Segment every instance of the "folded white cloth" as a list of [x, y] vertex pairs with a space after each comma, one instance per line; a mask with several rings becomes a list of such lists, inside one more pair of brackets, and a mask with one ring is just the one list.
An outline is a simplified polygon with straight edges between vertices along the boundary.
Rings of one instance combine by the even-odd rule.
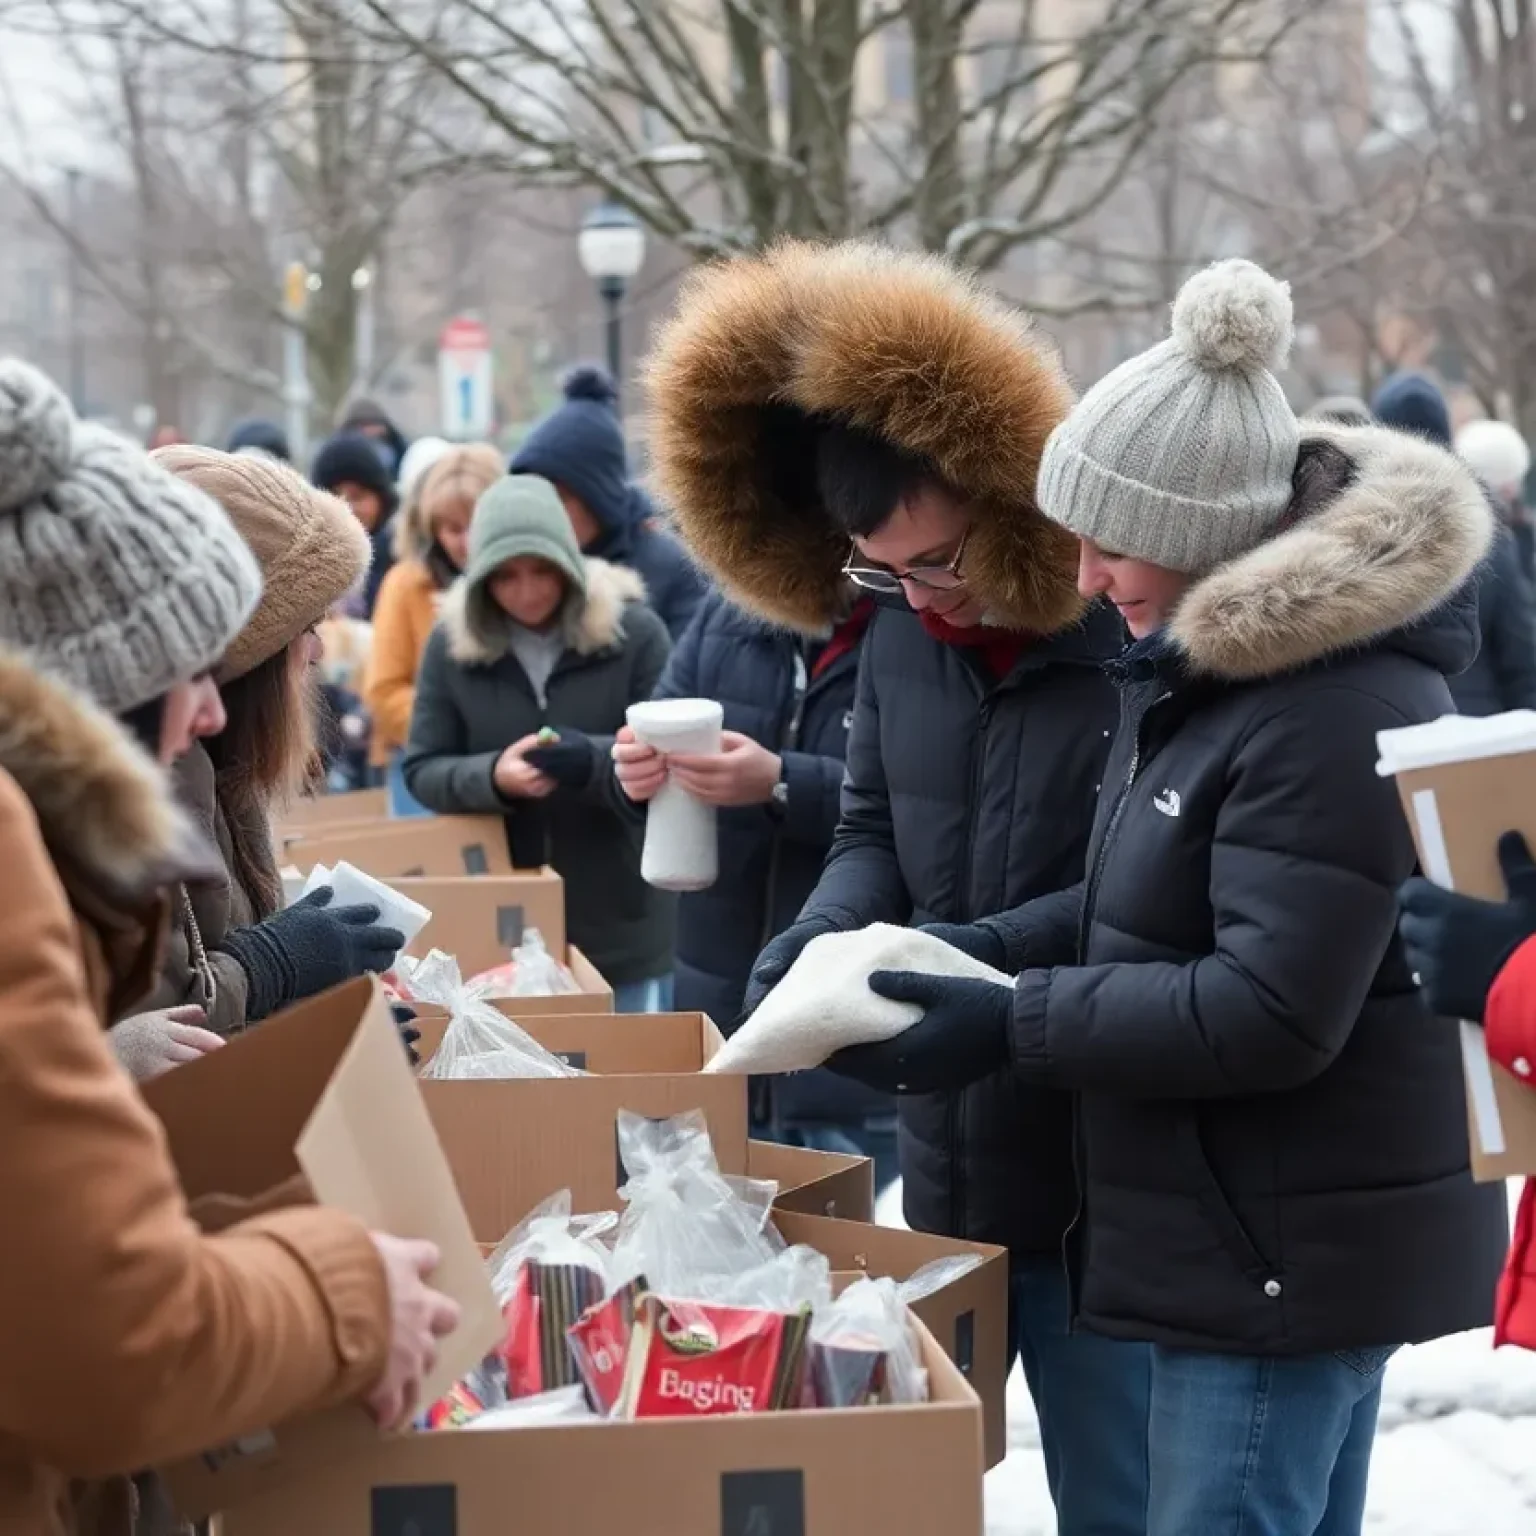
[[886, 999], [870, 990], [867, 979], [873, 972], [904, 970], [993, 981], [1011, 987], [1013, 978], [918, 930], [876, 923], [862, 930], [821, 935], [807, 945], [789, 971], [705, 1068], [708, 1073], [782, 1073], [815, 1068], [844, 1047], [888, 1040], [916, 1024], [923, 1014], [920, 1006]]

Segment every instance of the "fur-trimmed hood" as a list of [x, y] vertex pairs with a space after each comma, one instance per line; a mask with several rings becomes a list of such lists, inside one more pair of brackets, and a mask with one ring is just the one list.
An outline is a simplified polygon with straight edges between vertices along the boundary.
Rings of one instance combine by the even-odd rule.
[[1191, 673], [1232, 681], [1259, 679], [1287, 672], [1400, 632], [1432, 613], [1464, 586], [1488, 550], [1495, 527], [1485, 496], [1472, 474], [1447, 452], [1413, 436], [1375, 427], [1359, 428], [1306, 422], [1294, 482], [1294, 495], [1277, 536], [1214, 569], [1190, 586], [1166, 632]]
[[[587, 584], [585, 599], [573, 591], [562, 612], [561, 621], [566, 648], [586, 657], [618, 644], [624, 637], [623, 623], [625, 610], [630, 604], [646, 602], [645, 584], [636, 572], [589, 556], [584, 560]], [[451, 659], [462, 664], [488, 666], [500, 661], [510, 649], [510, 620], [489, 632], [472, 622], [468, 601], [472, 585], [461, 577], [442, 598], [440, 622], [445, 631]]]
[[166, 775], [114, 719], [63, 681], [42, 672], [17, 652], [0, 649], [0, 767], [14, 779], [33, 807], [49, 852], [68, 880], [81, 882], [99, 896], [135, 905], [179, 880], [218, 872], [218, 863], [174, 800]]
[[975, 522], [966, 560], [970, 580], [996, 622], [1037, 632], [1054, 632], [1077, 619], [1076, 540], [1038, 513], [1033, 491], [1045, 441], [1073, 404], [1073, 392], [1052, 345], [1035, 332], [1026, 316], [941, 260], [860, 241], [825, 247], [785, 241], [763, 255], [737, 258], [693, 275], [645, 368], [654, 478], [692, 555], [739, 605], [774, 622], [812, 633], [824, 628], [839, 600], [849, 543], [820, 506], [813, 473], [815, 419], [832, 419], [864, 429], [929, 460], [973, 505]]

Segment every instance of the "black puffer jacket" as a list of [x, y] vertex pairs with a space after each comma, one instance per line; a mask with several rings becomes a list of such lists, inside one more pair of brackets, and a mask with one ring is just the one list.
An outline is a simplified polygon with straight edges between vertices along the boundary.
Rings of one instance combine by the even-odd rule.
[[[790, 243], [695, 274], [646, 369], [654, 477], [693, 556], [730, 596], [760, 616], [810, 632], [823, 625], [842, 592], [850, 546], [823, 506], [814, 476], [817, 434], [826, 418], [854, 423], [934, 465], [971, 512], [963, 575], [994, 627], [1038, 637], [1001, 684], [976, 653], [933, 639], [904, 604], [878, 611], [865, 642], [839, 830], [825, 872], [805, 908], [849, 930], [871, 922], [969, 921], [1078, 879], [1116, 702], [1099, 662], [1120, 649], [1119, 621], [1103, 614], [1079, 629], [1076, 540], [1042, 517], [1033, 499], [1042, 448], [1073, 400], [1055, 351], [1032, 332], [1028, 318], [962, 275], [926, 257], [852, 242], [829, 249]], [[1055, 1253], [1076, 1205], [1068, 1098], [1000, 1078], [957, 1097], [902, 1104], [902, 1159], [908, 1219], [927, 1230], [1002, 1243], [1021, 1253]]]
[[1297, 526], [1196, 583], [1165, 634], [1126, 653], [1121, 720], [1097, 816], [1085, 888], [999, 920], [1015, 967], [1014, 1058], [1025, 1080], [1079, 1090], [1086, 1208], [1074, 1254], [1078, 1305], [1089, 1328], [1118, 1337], [1242, 1353], [1287, 1354], [1403, 1343], [1488, 1323], [1506, 1238], [1504, 1190], [1472, 1184], [1456, 1029], [1426, 1014], [1395, 937], [1395, 888], [1414, 868], [1414, 851], [1393, 784], [1375, 774], [1377, 731], [1438, 718], [1451, 707], [1445, 679], [1476, 654], [1476, 613], [1466, 579], [1488, 539], [1489, 514], [1476, 487], [1451, 458], [1407, 436], [1310, 425], [1294, 506]]
[[[764, 942], [792, 924], [816, 884], [836, 828], [860, 649], [859, 637], [817, 670], [822, 645], [750, 617], [712, 590], [669, 659], [655, 697], [706, 697], [723, 703], [725, 729], [741, 732], [782, 755], [787, 796], [782, 810], [765, 806], [732, 807], [719, 812], [719, 879], [709, 890], [682, 895], [678, 904], [676, 1006], [703, 1011], [727, 1029], [739, 1016], [747, 978]], [[794, 1074], [758, 1086], [759, 1096], [772, 1099], [772, 1114], [785, 1123], [848, 1123], [872, 1113], [895, 1113], [891, 1100], [829, 1071]]]
[[[874, 923], [968, 922], [1071, 884], [1081, 877], [1092, 814], [1115, 714], [1115, 694], [1101, 664], [1119, 650], [1123, 630], [1112, 610], [1095, 608], [1083, 626], [1031, 646], [1004, 681], [996, 682], [972, 652], [934, 640], [911, 613], [881, 610], [868, 637], [851, 734], [840, 827], [824, 872], [804, 911], [853, 930]], [[1076, 1208], [1070, 1097], [1003, 1074], [955, 1094], [910, 1096], [900, 1099], [900, 1157], [906, 1218], [918, 1229], [1005, 1245], [1017, 1253], [1056, 1252]]]

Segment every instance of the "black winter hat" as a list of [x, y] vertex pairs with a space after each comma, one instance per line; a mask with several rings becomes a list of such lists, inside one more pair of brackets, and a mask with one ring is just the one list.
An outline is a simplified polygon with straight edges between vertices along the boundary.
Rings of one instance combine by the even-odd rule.
[[1421, 374], [1401, 372], [1391, 376], [1379, 389], [1372, 402], [1376, 417], [1382, 425], [1401, 431], [1415, 434], [1448, 449], [1452, 442], [1450, 413], [1443, 393], [1433, 381]]
[[383, 504], [385, 517], [393, 511], [397, 500], [397, 491], [392, 477], [374, 441], [356, 432], [341, 432], [328, 439], [317, 452], [313, 462], [310, 480], [321, 489], [333, 492], [343, 483], [352, 483], [377, 494]]
[[564, 403], [534, 427], [509, 464], [511, 474], [534, 474], [565, 487], [578, 497], [608, 534], [624, 529], [631, 517], [626, 443], [616, 408], [618, 396], [612, 377], [599, 367], [587, 365], [572, 370], [563, 380]]
[[274, 458], [286, 463], [292, 459], [289, 440], [285, 431], [278, 423], [265, 418], [251, 417], [238, 421], [231, 430], [226, 445], [226, 452], [233, 454], [245, 449], [258, 449]]

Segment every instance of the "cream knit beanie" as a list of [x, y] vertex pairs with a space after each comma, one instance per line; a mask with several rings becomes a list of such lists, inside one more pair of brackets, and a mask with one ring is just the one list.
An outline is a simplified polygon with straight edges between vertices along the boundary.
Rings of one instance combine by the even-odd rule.
[[261, 594], [261, 574], [249, 550], [216, 501], [157, 466], [140, 448], [100, 426], [79, 422], [59, 389], [39, 371], [16, 359], [0, 359], [0, 638], [82, 689], [112, 714], [122, 714], [158, 698], [174, 686], [213, 668], [251, 615]]
[[1290, 501], [1300, 435], [1298, 422], [1271, 370], [1283, 363], [1293, 335], [1289, 288], [1244, 259], [1219, 262], [1187, 281], [1173, 306], [1171, 338], [1116, 368], [1089, 391], [1052, 435], [1044, 451], [1037, 491], [1040, 508], [1050, 519], [1111, 552], [1191, 573], [1203, 572], [1265, 540]]
[[343, 501], [310, 485], [296, 470], [281, 462], [187, 445], [174, 445], [154, 451], [152, 459], [175, 476], [211, 496], [220, 504], [258, 561], [264, 579], [263, 597], [254, 615], [228, 647], [215, 676], [220, 685], [239, 678], [284, 649], [305, 630], [316, 623], [359, 582], [368, 569], [372, 553], [371, 540]]

